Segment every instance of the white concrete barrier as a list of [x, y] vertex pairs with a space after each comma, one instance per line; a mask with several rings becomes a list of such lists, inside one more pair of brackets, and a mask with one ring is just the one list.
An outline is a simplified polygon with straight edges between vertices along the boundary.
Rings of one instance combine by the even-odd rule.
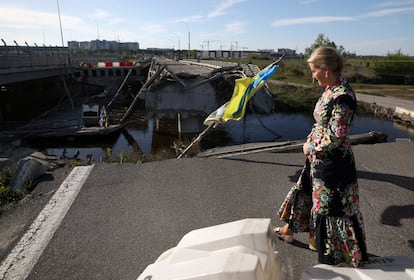
[[411, 111], [404, 108], [400, 107], [397, 106], [395, 110], [395, 113], [398, 114], [402, 115], [406, 115], [412, 118], [414, 118], [414, 111]]
[[146, 268], [137, 280], [189, 279], [206, 280], [232, 279], [249, 280], [282, 280], [281, 263], [278, 254], [275, 250], [275, 245], [272, 235], [270, 219], [245, 219], [237, 221], [195, 230], [186, 234], [175, 247], [161, 254], [157, 260]]
[[406, 256], [391, 256], [389, 257], [376, 257], [370, 258], [368, 263], [362, 268], [339, 267], [327, 265], [317, 265], [304, 271], [301, 276], [301, 280], [327, 280], [331, 279], [366, 280], [414, 280], [414, 259]]

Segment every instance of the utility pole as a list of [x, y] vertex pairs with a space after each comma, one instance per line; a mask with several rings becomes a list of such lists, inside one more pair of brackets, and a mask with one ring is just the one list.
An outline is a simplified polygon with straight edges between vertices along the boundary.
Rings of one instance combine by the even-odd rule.
[[217, 40], [207, 40], [202, 42], [206, 42], [207, 44], [208, 57], [210, 58], [210, 42], [220, 42]]
[[223, 58], [223, 47], [225, 47], [225, 45], [220, 44], [220, 58]]
[[182, 23], [186, 25], [188, 32], [188, 50], [187, 57], [189, 60], [190, 56], [190, 29], [188, 24], [186, 23], [188, 22], [180, 21]]
[[188, 29], [188, 60], [190, 57], [190, 29]]
[[237, 51], [238, 46], [237, 48], [238, 42], [239, 41], [231, 41], [231, 58], [233, 58], [233, 43], [235, 43], [236, 47], [235, 51], [236, 50]]
[[244, 50], [248, 49], [248, 48], [244, 46], [240, 48], [242, 49], [241, 52], [240, 60], [241, 62], [243, 58], [243, 54]]
[[61, 39], [62, 47], [64, 47], [64, 43], [63, 34], [61, 20], [60, 11], [59, 4], [59, 0], [57, 0], [57, 5], [58, 13], [59, 21], [60, 29]]
[[204, 41], [203, 42], [203, 43], [207, 43], [207, 54], [208, 58], [210, 58], [209, 45], [210, 41], [208, 40]]

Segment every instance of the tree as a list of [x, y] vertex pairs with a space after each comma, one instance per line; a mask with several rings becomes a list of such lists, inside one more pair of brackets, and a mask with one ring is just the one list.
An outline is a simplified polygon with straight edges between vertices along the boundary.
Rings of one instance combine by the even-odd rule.
[[321, 46], [327, 46], [332, 47], [338, 50], [341, 54], [345, 52], [345, 50], [343, 46], [341, 45], [337, 46], [334, 41], [330, 41], [328, 37], [325, 37], [325, 35], [321, 33], [320, 33], [313, 44], [312, 43], [311, 47], [305, 49], [305, 56], [308, 57], [310, 56], [315, 49]]

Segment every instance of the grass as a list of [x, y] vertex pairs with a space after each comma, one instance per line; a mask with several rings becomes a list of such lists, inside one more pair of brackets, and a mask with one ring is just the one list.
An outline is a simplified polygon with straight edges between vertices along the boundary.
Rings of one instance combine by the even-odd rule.
[[272, 92], [276, 99], [275, 108], [277, 111], [290, 112], [311, 112], [313, 108], [321, 93], [321, 89], [316, 87], [303, 87], [296, 84], [272, 83], [268, 83], [270, 91]]
[[11, 186], [10, 186], [14, 173], [15, 172], [14, 167], [5, 167], [0, 173], [0, 215], [6, 210], [19, 201], [24, 197], [26, 191], [24, 190], [18, 190], [16, 191], [12, 190]]

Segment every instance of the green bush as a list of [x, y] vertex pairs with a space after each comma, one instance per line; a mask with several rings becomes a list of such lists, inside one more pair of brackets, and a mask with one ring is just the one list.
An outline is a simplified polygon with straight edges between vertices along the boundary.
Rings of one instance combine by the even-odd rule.
[[275, 97], [276, 101], [275, 106], [276, 111], [295, 113], [300, 112], [312, 113], [314, 107], [317, 101], [320, 96], [322, 89], [318, 87], [304, 87], [286, 84], [282, 85], [275, 85], [273, 84], [268, 86]]
[[389, 54], [386, 56], [378, 58], [375, 62], [375, 71], [381, 83], [394, 84], [414, 84], [414, 61], [409, 56], [401, 54], [399, 50], [398, 52], [393, 54]]
[[23, 198], [25, 192], [24, 190], [14, 191], [11, 189], [10, 184], [11, 180], [13, 176], [14, 172], [12, 168], [6, 168], [0, 172], [0, 214], [11, 205], [17, 202]]

